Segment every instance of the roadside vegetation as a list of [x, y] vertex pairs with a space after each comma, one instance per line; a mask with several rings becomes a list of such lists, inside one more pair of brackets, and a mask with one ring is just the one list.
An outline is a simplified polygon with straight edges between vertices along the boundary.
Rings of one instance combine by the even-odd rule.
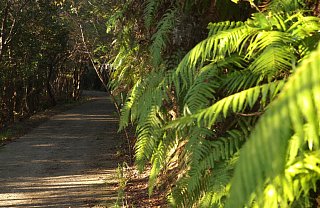
[[[148, 181], [147, 194], [161, 193], [168, 207], [320, 207], [319, 179], [320, 175], [320, 45], [320, 2], [313, 0], [160, 0], [82, 1], [24, 2], [7, 0], [2, 6], [2, 32], [0, 52], [1, 122], [2, 126], [28, 113], [35, 111], [37, 104], [46, 98], [52, 106], [58, 97], [77, 99], [85, 70], [95, 72], [114, 102], [120, 118], [119, 131], [123, 131], [127, 139], [128, 153], [133, 158], [136, 168], [141, 172], [148, 170]], [[120, 165], [118, 177], [123, 178], [122, 189], [129, 184]], [[126, 194], [120, 190], [121, 201]]]
[[318, 206], [319, 164], [319, 91], [320, 83], [319, 70], [320, 58], [319, 40], [320, 22], [318, 17], [319, 3], [311, 1], [165, 1], [147, 0], [149, 1], [128, 1], [114, 6], [107, 22], [107, 33], [115, 36], [107, 54], [114, 54], [108, 61], [112, 65], [109, 86], [121, 109], [120, 130], [135, 128], [135, 135], [131, 141], [134, 151], [135, 164], [141, 172], [150, 166], [148, 192], [151, 197], [155, 189], [164, 190], [169, 207], [313, 207]]

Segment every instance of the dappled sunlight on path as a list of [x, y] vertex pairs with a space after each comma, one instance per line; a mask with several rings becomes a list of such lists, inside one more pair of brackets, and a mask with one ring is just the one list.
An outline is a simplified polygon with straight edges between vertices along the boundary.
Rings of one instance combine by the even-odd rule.
[[0, 148], [0, 207], [93, 207], [96, 205], [103, 205], [108, 208], [113, 204], [117, 194], [116, 189], [116, 174], [117, 160], [115, 156], [116, 152], [116, 148], [121, 142], [116, 134], [117, 128], [117, 121], [111, 102], [105, 98], [101, 97], [96, 97], [94, 102], [90, 102], [75, 108], [62, 114], [54, 116], [50, 120], [14, 142]]
[[7, 207], [11, 206], [18, 207], [71, 207], [91, 207], [100, 204], [104, 204], [113, 203], [117, 196], [115, 189], [116, 181], [111, 177], [110, 179], [105, 175], [114, 176], [115, 172], [111, 170], [106, 172], [101, 172], [98, 174], [92, 174], [74, 175], [38, 178], [13, 178], [15, 179], [5, 181], [2, 186], [6, 187], [6, 191], [1, 189], [0, 194], [0, 207]]

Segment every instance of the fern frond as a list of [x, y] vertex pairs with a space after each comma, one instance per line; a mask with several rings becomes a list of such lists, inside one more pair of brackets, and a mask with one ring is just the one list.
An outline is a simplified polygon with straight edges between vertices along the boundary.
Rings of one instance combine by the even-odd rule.
[[255, 74], [260, 74], [260, 79], [262, 79], [266, 78], [269, 82], [273, 79], [277, 77], [279, 77], [279, 75], [284, 74], [284, 76], [289, 76], [290, 72], [294, 65], [292, 64], [296, 63], [296, 57], [292, 54], [294, 54], [293, 49], [292, 47], [287, 47], [283, 45], [278, 46], [276, 45], [269, 45], [259, 56], [259, 58], [255, 59], [252, 63], [248, 68], [250, 70]]
[[112, 14], [108, 19], [108, 20], [105, 25], [106, 25], [106, 33], [110, 33], [112, 30], [116, 29], [117, 25], [117, 22], [122, 18], [132, 2], [131, 0], [128, 1], [127, 1], [119, 8], [114, 8]]
[[[191, 158], [193, 154], [193, 151], [189, 151], [194, 147], [201, 146], [201, 142], [204, 138], [209, 137], [213, 135], [213, 131], [210, 130], [206, 128], [200, 128], [196, 127], [189, 130], [191, 131], [187, 134], [191, 136], [190, 137], [186, 145], [187, 147], [183, 150], [184, 160], [187, 164], [189, 170], [190, 162], [194, 162]], [[190, 199], [191, 200], [189, 196], [185, 195], [190, 195], [194, 194], [187, 189], [189, 182], [188, 184], [190, 178], [187, 179], [184, 177], [177, 182], [177, 186], [174, 189], [171, 196], [169, 198], [169, 202], [170, 200], [172, 206], [175, 207], [181, 207], [181, 205], [186, 204], [186, 200]], [[200, 185], [199, 183], [203, 181], [203, 178], [201, 177], [202, 180], [199, 182], [200, 177], [198, 178], [192, 178], [194, 179], [192, 180], [197, 182], [197, 186], [201, 186]], [[199, 192], [195, 194], [199, 194], [201, 192]], [[198, 150], [201, 151], [200, 147]]]
[[301, 0], [267, 0], [261, 7], [264, 9], [262, 10], [275, 11], [275, 12], [282, 11], [291, 12], [296, 10], [304, 8], [305, 4], [305, 1]]
[[242, 67], [242, 58], [238, 56], [230, 56], [221, 61], [214, 63], [209, 64], [201, 68], [198, 73], [189, 89], [184, 97], [184, 101], [185, 107], [184, 105], [185, 114], [195, 113], [197, 111], [206, 107], [208, 107], [209, 103], [213, 101], [215, 92], [220, 86], [220, 82], [221, 76], [220, 78], [221, 71], [230, 68], [237, 68]]
[[113, 69], [110, 75], [110, 81], [108, 84], [108, 86], [114, 96], [117, 96], [123, 92], [127, 91], [134, 86], [136, 82], [140, 79], [142, 75], [140, 71], [137, 70], [137, 68], [145, 66], [145, 62], [137, 62], [135, 56], [138, 51], [139, 51], [139, 47], [140, 46], [136, 45], [131, 47], [126, 46], [122, 46], [119, 50], [116, 57], [114, 59], [110, 60], [110, 64], [112, 65]]
[[163, 120], [161, 117], [161, 113], [159, 112], [159, 108], [155, 106], [153, 106], [151, 110], [146, 117], [145, 120], [140, 122], [140, 123], [137, 127], [137, 141], [135, 145], [136, 154], [136, 163], [138, 167], [139, 170], [142, 171], [147, 161], [149, 161], [157, 149], [163, 133], [164, 132], [160, 130], [163, 124]]
[[[220, 185], [212, 191], [205, 193], [203, 197], [202, 197], [198, 207], [202, 207], [207, 208], [211, 207], [218, 208], [224, 208], [224, 202], [227, 195], [228, 197], [228, 185]], [[217, 176], [219, 177], [217, 178], [221, 178], [222, 175], [223, 177], [223, 174], [221, 174]], [[229, 167], [230, 166], [226, 167], [229, 168]], [[228, 178], [224, 179], [227, 180], [227, 179]]]
[[268, 47], [273, 45], [278, 46], [284, 46], [289, 45], [292, 41], [292, 37], [289, 35], [285, 33], [277, 31], [260, 31], [254, 36], [253, 37], [247, 49], [246, 56], [247, 59], [254, 58], [258, 54], [263, 51]]
[[[137, 81], [128, 96], [123, 108], [121, 110], [121, 115], [120, 119], [119, 130], [121, 130], [127, 126], [130, 122], [135, 122], [137, 119], [141, 121], [146, 118], [153, 105], [154, 106], [160, 106], [162, 99], [165, 99], [165, 95], [161, 88], [161, 84], [164, 78], [164, 75], [162, 71], [152, 72], [142, 80]], [[139, 107], [144, 106], [144, 109]]]
[[216, 64], [211, 64], [205, 67], [206, 71], [197, 76], [193, 84], [188, 91], [185, 96], [184, 99], [185, 106], [184, 106], [186, 113], [192, 113], [198, 110], [208, 106], [209, 102], [214, 99], [214, 95], [215, 89], [217, 89], [219, 86], [217, 82], [217, 77], [218, 71], [214, 69], [218, 68]]
[[284, 83], [281, 81], [276, 82], [259, 86], [250, 88], [246, 90], [234, 94], [220, 100], [210, 107], [192, 116], [197, 119], [198, 123], [204, 122], [206, 126], [211, 126], [215, 123], [217, 119], [222, 113], [225, 118], [228, 115], [229, 111], [234, 112], [241, 112], [248, 107], [252, 108], [259, 98], [262, 106], [266, 105], [266, 100], [273, 100], [282, 88]]
[[[299, 198], [302, 195], [307, 195], [312, 188], [315, 192], [317, 188], [316, 184], [320, 177], [320, 150], [315, 150], [317, 151], [306, 152], [302, 155], [296, 158], [295, 161], [287, 165], [285, 172], [285, 179], [282, 184], [290, 187], [293, 183], [295, 186], [291, 188], [283, 188], [283, 195], [284, 201], [292, 202], [295, 198]], [[303, 190], [303, 192], [300, 191]]]
[[[205, 194], [214, 192], [223, 196], [223, 193], [225, 193], [225, 189], [232, 175], [231, 172], [232, 166], [228, 164], [228, 161], [219, 163], [215, 166], [214, 170], [209, 170], [201, 176], [200, 175], [201, 179], [191, 178], [187, 176], [183, 178], [177, 182], [177, 187], [172, 191], [172, 195], [169, 198], [170, 205], [173, 207], [192, 207], [198, 204], [205, 195]], [[198, 180], [196, 186], [191, 185], [189, 181]], [[210, 203], [211, 207], [214, 203]]]
[[130, 115], [132, 107], [135, 105], [143, 94], [144, 92], [144, 88], [146, 87], [142, 82], [141, 84], [141, 80], [139, 80], [134, 86], [131, 91], [124, 105], [121, 110], [121, 112], [119, 124], [119, 131], [120, 131], [128, 126], [130, 122], [132, 122], [135, 120], [132, 118], [130, 118]]
[[162, 61], [162, 57], [161, 54], [164, 49], [165, 49], [168, 39], [168, 35], [171, 31], [175, 25], [175, 21], [176, 11], [172, 9], [169, 9], [165, 14], [157, 26], [157, 31], [152, 37], [152, 44], [150, 47], [150, 51], [152, 55], [152, 59], [153, 63], [154, 66], [158, 66]]
[[[197, 68], [207, 62], [218, 62], [224, 58], [234, 53], [241, 54], [245, 53], [245, 57], [248, 61], [255, 60], [250, 69], [263, 71], [266, 69], [268, 70], [262, 73], [268, 74], [269, 79], [275, 74], [280, 74], [283, 70], [288, 71], [297, 62], [295, 56], [297, 56], [294, 46], [300, 45], [304, 38], [320, 31], [320, 23], [319, 18], [313, 17], [306, 17], [301, 13], [289, 16], [282, 14], [277, 14], [271, 13], [268, 15], [260, 14], [254, 14], [252, 18], [243, 23], [232, 23], [226, 22], [212, 25], [212, 35], [207, 38], [194, 47], [182, 60], [176, 70], [173, 80], [178, 96], [182, 91], [190, 88], [197, 73]], [[268, 61], [270, 56], [272, 59]], [[222, 29], [227, 28], [226, 31]], [[260, 77], [259, 80], [264, 79]]]
[[[248, 141], [241, 150], [240, 156], [232, 183], [230, 197], [226, 207], [244, 206], [252, 194], [258, 191], [256, 187], [261, 187], [268, 178], [273, 178], [284, 173], [286, 162], [286, 156], [288, 149], [289, 141], [294, 131], [298, 137], [302, 139], [306, 138], [308, 144], [307, 149], [312, 150], [319, 150], [320, 108], [320, 72], [319, 74], [320, 63], [319, 59], [320, 55], [320, 47], [304, 60], [286, 84], [284, 89], [279, 97], [269, 108], [258, 123]], [[303, 128], [307, 123], [308, 131], [304, 132]], [[300, 150], [304, 149], [301, 145]]]
[[310, 16], [306, 16], [302, 14], [304, 13], [298, 13], [291, 16], [289, 16], [287, 21], [291, 21], [294, 23], [288, 28], [287, 32], [291, 33], [295, 38], [299, 40], [314, 34], [315, 33], [319, 33], [320, 24], [319, 19], [319, 17]]
[[246, 69], [232, 72], [223, 77], [221, 85], [221, 89], [229, 94], [229, 95], [252, 87], [260, 85], [263, 80], [263, 77], [259, 74], [253, 72], [247, 68]]
[[144, 19], [146, 28], [150, 28], [151, 25], [154, 20], [153, 19], [154, 16], [157, 11], [159, 4], [160, 6], [161, 0], [147, 0], [144, 10]]
[[237, 28], [244, 25], [244, 23], [239, 21], [237, 22], [231, 21], [223, 21], [225, 22], [209, 23], [207, 29], [209, 29], [208, 37], [209, 37], [216, 34], [221, 31], [225, 31], [230, 29]]
[[252, 108], [258, 100], [262, 106], [266, 105], [268, 100], [273, 100], [277, 95], [284, 85], [284, 81], [275, 82], [254, 87], [234, 94], [224, 98], [218, 101], [210, 107], [203, 109], [197, 113], [192, 115], [183, 117], [176, 120], [168, 124], [166, 128], [185, 128], [183, 127], [193, 124], [196, 120], [199, 126], [203, 125], [210, 128], [217, 120], [218, 118], [225, 117], [231, 112], [235, 113], [239, 113], [244, 111], [247, 107]]
[[239, 131], [234, 129], [226, 132], [225, 136], [213, 139], [215, 140], [208, 140], [214, 136], [214, 131], [204, 128], [193, 127], [188, 135], [191, 135], [189, 140], [186, 146], [185, 151], [189, 153], [187, 158], [189, 167], [185, 177], [181, 178], [177, 183], [177, 187], [173, 190], [171, 202], [177, 207], [190, 207], [199, 202], [203, 196], [210, 192], [214, 192], [218, 193], [223, 191], [225, 195], [225, 187], [231, 178], [231, 174], [230, 170], [234, 167], [229, 164], [229, 159], [233, 157], [234, 153], [238, 150], [248, 134], [248, 130]]
[[177, 93], [180, 94], [181, 90], [188, 89], [192, 84], [197, 65], [201, 65], [202, 64], [209, 59], [216, 61], [233, 53], [237, 52], [243, 40], [247, 37], [248, 33], [251, 29], [245, 26], [240, 26], [240, 27], [220, 32], [207, 38], [194, 47], [182, 60], [178, 66], [175, 72], [173, 79], [174, 84], [177, 89]]
[[255, 27], [259, 27], [264, 30], [258, 31], [252, 38], [248, 47], [246, 57], [251, 57], [258, 52], [263, 50], [267, 47], [275, 44], [279, 46], [284, 45], [288, 46], [291, 45], [299, 45], [302, 39], [308, 36], [313, 35], [319, 31], [320, 25], [319, 18], [310, 16], [305, 16], [302, 12], [298, 12], [291, 15], [289, 15], [286, 13], [272, 13], [272, 12], [267, 15], [261, 14], [261, 13], [253, 15], [252, 20], [247, 21], [248, 26]]
[[162, 140], [159, 141], [158, 147], [154, 154], [152, 156], [151, 161], [152, 167], [150, 172], [148, 186], [148, 192], [150, 197], [156, 184], [157, 177], [161, 170], [164, 164], [166, 154], [165, 153], [165, 149], [168, 148], [164, 145]]

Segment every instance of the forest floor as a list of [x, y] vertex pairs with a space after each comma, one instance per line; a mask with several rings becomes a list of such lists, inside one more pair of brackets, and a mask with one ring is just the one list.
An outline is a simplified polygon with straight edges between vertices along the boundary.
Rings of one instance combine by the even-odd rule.
[[48, 120], [37, 127], [25, 135], [8, 143], [0, 148], [0, 207], [112, 207], [117, 197], [117, 175], [116, 170], [121, 159], [117, 156], [117, 148], [124, 143], [117, 133], [118, 122], [112, 102], [106, 98], [106, 93], [89, 93], [93, 102], [87, 102], [72, 109], [53, 116]]

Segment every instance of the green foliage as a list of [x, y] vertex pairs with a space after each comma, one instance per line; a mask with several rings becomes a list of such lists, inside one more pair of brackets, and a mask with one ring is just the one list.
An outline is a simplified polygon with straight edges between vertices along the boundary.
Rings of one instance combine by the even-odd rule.
[[269, 10], [276, 11], [283, 11], [287, 12], [294, 11], [298, 9], [301, 9], [305, 7], [305, 2], [307, 1], [299, 0], [274, 0], [272, 1], [267, 1], [264, 6], [265, 7]]
[[79, 97], [81, 77], [85, 67], [85, 56], [81, 48], [78, 44], [80, 36], [74, 34], [75, 29], [66, 16], [65, 12], [68, 8], [62, 9], [55, 3], [42, 1], [32, 1], [28, 2], [20, 1], [2, 1], [0, 4], [1, 9], [0, 14], [1, 23], [0, 34], [0, 128], [4, 127], [25, 118], [38, 111], [51, 105], [55, 105], [57, 100], [77, 100]]
[[120, 22], [121, 23], [125, 18], [125, 13], [130, 5], [131, 1], [125, 1], [127, 2], [122, 5], [121, 4], [121, 9], [117, 8], [118, 7], [112, 8], [113, 9], [109, 12], [112, 14], [108, 17], [108, 21], [106, 23], [106, 32], [109, 33], [114, 30], [117, 30], [119, 25], [118, 23]]
[[[260, 2], [249, 1], [251, 6], [262, 11], [255, 13], [245, 21], [228, 21], [208, 23], [208, 36], [203, 36], [194, 47], [186, 52], [175, 47], [176, 41], [187, 26], [189, 22], [181, 22], [190, 9], [196, 7], [198, 1], [172, 2], [147, 0], [143, 11], [144, 21], [142, 33], [147, 26], [144, 38], [147, 42], [138, 42], [129, 38], [125, 39], [114, 61], [115, 71], [113, 75], [114, 89], [127, 88], [121, 91], [126, 93], [120, 119], [120, 130], [132, 125], [136, 128], [135, 161], [141, 172], [147, 164], [152, 165], [149, 180], [149, 195], [158, 186], [166, 184], [170, 203], [173, 207], [224, 207], [230, 192], [230, 182], [240, 153], [240, 158], [231, 190], [230, 207], [238, 207], [237, 200], [239, 196], [242, 204], [250, 207], [304, 204], [308, 203], [308, 193], [318, 179], [317, 143], [312, 138], [320, 132], [313, 122], [319, 124], [319, 118], [311, 115], [318, 115], [318, 103], [314, 101], [303, 101], [311, 98], [309, 91], [312, 86], [318, 87], [319, 78], [315, 75], [308, 79], [306, 74], [298, 78], [303, 85], [297, 85], [295, 90], [303, 88], [303, 99], [297, 97], [299, 92], [289, 91], [287, 87], [298, 74], [303, 74], [299, 68], [311, 62], [316, 56], [312, 51], [317, 48], [319, 41], [320, 20], [300, 10], [305, 5], [298, 1], [267, 1]], [[270, 117], [251, 134], [260, 115]], [[268, 130], [270, 124], [279, 127], [277, 135]], [[139, 24], [132, 24], [128, 30], [121, 33], [123, 38]], [[290, 104], [286, 97], [288, 92], [292, 95], [297, 105]], [[193, 15], [206, 14], [201, 6]], [[275, 108], [278, 99], [283, 100], [280, 108]], [[297, 106], [307, 111], [307, 113], [295, 110]], [[291, 122], [279, 121], [290, 116]], [[220, 2], [208, 9], [212, 12]], [[123, 73], [125, 68], [130, 69], [128, 74]], [[285, 138], [274, 141], [269, 138]], [[200, 5], [211, 5], [207, 1]], [[293, 133], [297, 127], [299, 134]], [[268, 197], [271, 192], [275, 197]], [[167, 179], [159, 181], [159, 177]], [[251, 159], [253, 165], [248, 164]], [[305, 103], [310, 109], [304, 107]], [[246, 171], [251, 174], [244, 175]], [[151, 39], [148, 32], [152, 33]]]
[[117, 199], [114, 206], [115, 208], [119, 208], [125, 206], [125, 190], [127, 182], [130, 180], [130, 175], [128, 175], [130, 170], [128, 164], [125, 162], [121, 163], [123, 164], [118, 164], [118, 167], [116, 171], [116, 177], [118, 181], [118, 194]]
[[153, 64], [156, 68], [162, 61], [162, 59], [161, 54], [167, 44], [168, 34], [173, 28], [175, 25], [176, 11], [171, 9], [169, 9], [165, 14], [161, 21], [160, 20], [157, 26], [157, 31], [151, 38], [153, 42], [150, 48], [151, 55], [153, 60]]
[[[193, 128], [190, 133], [191, 136], [186, 146], [184, 156], [188, 158], [184, 158], [190, 169], [186, 175], [177, 182], [177, 186], [173, 190], [172, 194], [169, 199], [171, 204], [175, 207], [187, 207], [193, 204], [202, 203], [209, 203], [204, 201], [209, 200], [209, 194], [210, 196], [211, 205], [216, 203], [218, 204], [221, 198], [226, 195], [225, 189], [230, 180], [233, 167], [230, 159], [239, 148], [241, 143], [245, 140], [245, 135], [240, 131], [235, 129], [228, 131], [224, 137], [215, 138], [212, 142], [205, 138], [212, 137], [215, 133], [205, 128]], [[208, 193], [215, 193], [219, 195], [213, 196]], [[198, 200], [204, 197], [201, 201]]]
[[154, 17], [160, 4], [161, 4], [161, 0], [147, 0], [146, 5], [144, 9], [144, 17], [145, 25], [148, 29], [151, 26], [154, 20]]
[[222, 99], [218, 101], [210, 107], [202, 109], [197, 113], [190, 116], [186, 116], [171, 123], [169, 127], [173, 127], [181, 129], [188, 125], [193, 124], [195, 120], [199, 125], [203, 125], [209, 128], [213, 125], [219, 120], [223, 117], [225, 118], [231, 113], [242, 113], [248, 108], [252, 109], [258, 100], [261, 99], [261, 108], [266, 104], [266, 100], [273, 100], [276, 95], [282, 88], [284, 82], [276, 82], [274, 83], [267, 84], [260, 86], [254, 87], [229, 96]]
[[[257, 203], [263, 203], [259, 206], [278, 207], [278, 204], [285, 205], [300, 197], [301, 193], [300, 190], [307, 194], [310, 188], [314, 187], [320, 175], [317, 156], [319, 154], [320, 104], [319, 95], [320, 91], [320, 79], [319, 72], [320, 62], [318, 58], [320, 55], [320, 47], [314, 52], [305, 60], [301, 64], [293, 75], [286, 84], [284, 90], [263, 116], [255, 128], [246, 145], [242, 148], [232, 184], [229, 202], [226, 207], [244, 206], [249, 199], [252, 193], [257, 193]], [[264, 203], [263, 196], [263, 189], [268, 196], [268, 201]]]

